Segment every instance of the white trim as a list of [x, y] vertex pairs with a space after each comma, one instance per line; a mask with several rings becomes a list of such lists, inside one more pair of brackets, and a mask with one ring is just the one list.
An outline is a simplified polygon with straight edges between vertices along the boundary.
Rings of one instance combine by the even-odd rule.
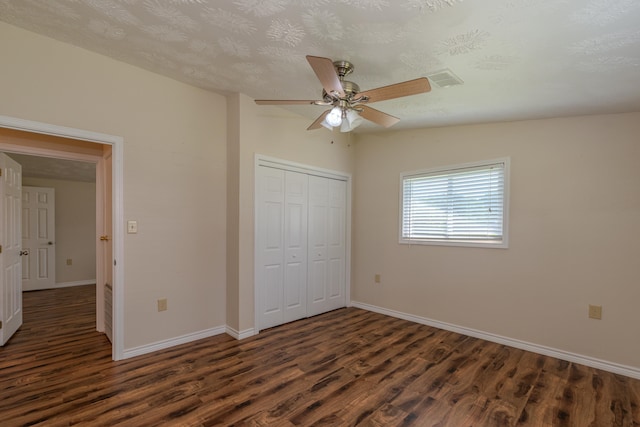
[[[89, 154], [70, 152], [61, 151], [53, 149], [39, 148], [23, 146], [18, 147], [14, 144], [0, 143], [3, 152], [15, 153], [60, 159], [68, 160], [91, 163], [96, 163], [100, 160], [100, 156]], [[38, 133], [37, 131], [32, 133]]]
[[226, 328], [225, 333], [238, 340], [240, 340], [256, 335], [255, 329], [254, 328], [250, 328], [243, 331], [238, 331], [235, 329], [227, 325]]
[[351, 175], [347, 173], [313, 166], [276, 158], [255, 154], [255, 166], [265, 166], [288, 171], [304, 173], [304, 174], [317, 176], [346, 181], [350, 181]]
[[124, 141], [122, 137], [84, 130], [21, 119], [0, 115], [0, 127], [13, 129], [104, 144], [112, 145], [112, 176], [113, 182], [112, 193], [113, 225], [114, 229], [113, 240], [113, 256], [118, 265], [114, 265], [113, 286], [113, 293], [114, 297], [113, 306], [114, 313], [113, 318], [113, 335], [112, 358], [117, 361], [124, 357], [124, 231], [124, 211], [123, 207], [124, 193], [124, 169], [123, 165], [124, 153]]
[[[99, 332], [105, 332], [105, 302], [106, 298], [105, 293], [105, 268], [104, 263], [106, 250], [105, 245], [97, 244], [96, 247], [96, 330]], [[105, 194], [104, 196], [106, 171], [104, 159], [102, 155], [96, 166], [95, 174], [96, 178], [95, 186], [96, 194], [96, 211], [95, 242], [100, 242], [100, 237], [103, 233], [104, 227]], [[113, 311], [113, 294], [111, 291], [112, 309]]]
[[[345, 181], [347, 186], [346, 195], [347, 199], [346, 202], [345, 241], [345, 306], [350, 306], [351, 276], [351, 255], [352, 189], [352, 176], [350, 173], [322, 168], [267, 156], [256, 153], [254, 163], [254, 236], [257, 236], [258, 222], [258, 172], [258, 167], [263, 166], [289, 171], [298, 172], [310, 175]], [[257, 241], [254, 237], [254, 277], [253, 283], [254, 289], [254, 334], [260, 333], [259, 317], [259, 309], [262, 296], [256, 286], [257, 280], [257, 273], [259, 270], [258, 262], [259, 258]]]
[[142, 355], [169, 348], [175, 346], [184, 344], [198, 340], [211, 337], [225, 333], [225, 326], [220, 326], [196, 332], [190, 333], [177, 337], [139, 346], [124, 350], [122, 359], [126, 359]]
[[351, 304], [351, 250], [352, 232], [351, 228], [352, 224], [352, 185], [351, 174], [348, 177], [346, 193], [347, 193], [346, 213], [347, 217], [345, 221], [345, 304], [348, 308]]
[[63, 282], [57, 283], [55, 284], [55, 288], [60, 288], [77, 286], [88, 285], [92, 285], [96, 284], [96, 280], [95, 279], [92, 279], [88, 280], [84, 280], [68, 282]]
[[122, 138], [118, 136], [110, 135], [96, 132], [73, 128], [32, 121], [28, 120], [5, 116], [0, 115], [0, 127], [9, 128], [24, 131], [49, 135], [67, 137], [80, 140], [105, 144], [109, 144], [114, 145], [122, 142]]
[[633, 378], [640, 379], [640, 368], [624, 365], [566, 351], [506, 337], [482, 331], [435, 320], [397, 311], [360, 302], [352, 301], [352, 306], [358, 308], [398, 318], [473, 337], [496, 343], [501, 344], [547, 356], [599, 369]]
[[124, 267], [124, 232], [125, 228], [124, 221], [124, 147], [123, 140], [119, 143], [115, 143], [112, 148], [112, 197], [113, 255], [114, 262], [113, 281], [112, 285], [113, 291], [113, 311], [112, 328], [114, 340], [113, 351], [112, 352], [114, 361], [124, 358], [124, 309], [125, 303], [124, 296], [125, 292]]

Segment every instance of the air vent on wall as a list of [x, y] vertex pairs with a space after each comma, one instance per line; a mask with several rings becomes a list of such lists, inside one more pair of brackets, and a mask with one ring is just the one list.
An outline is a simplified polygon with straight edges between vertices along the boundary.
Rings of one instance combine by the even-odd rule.
[[459, 85], [462, 85], [464, 82], [449, 69], [448, 68], [440, 70], [428, 75], [427, 76], [431, 82], [433, 84], [441, 88]]

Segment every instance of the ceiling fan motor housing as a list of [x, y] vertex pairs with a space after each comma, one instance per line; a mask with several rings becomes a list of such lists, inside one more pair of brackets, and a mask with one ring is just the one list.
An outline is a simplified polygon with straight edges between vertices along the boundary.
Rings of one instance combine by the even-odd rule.
[[[350, 81], [342, 80], [341, 79], [341, 83], [346, 96], [345, 95], [345, 99], [350, 100], [355, 97], [356, 94], [360, 92], [360, 87], [355, 83]], [[334, 102], [339, 100], [338, 98], [331, 96], [323, 89], [322, 93], [322, 97], [324, 101], [329, 102]]]

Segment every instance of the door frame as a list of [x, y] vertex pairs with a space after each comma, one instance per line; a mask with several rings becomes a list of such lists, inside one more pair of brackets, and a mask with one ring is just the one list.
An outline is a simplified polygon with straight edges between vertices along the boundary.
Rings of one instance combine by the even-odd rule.
[[[258, 228], [259, 218], [258, 211], [259, 207], [258, 192], [259, 185], [258, 180], [258, 167], [268, 167], [327, 178], [341, 180], [347, 182], [346, 195], [345, 242], [345, 306], [351, 306], [350, 290], [351, 260], [352, 186], [352, 175], [346, 172], [327, 169], [263, 155], [256, 153], [254, 164], [254, 236], [258, 236]], [[257, 286], [257, 275], [260, 270], [258, 263], [259, 259], [259, 250], [257, 242], [257, 237], [254, 237], [254, 276], [253, 280], [254, 294], [254, 334], [260, 333], [259, 314], [263, 296], [261, 291]]]
[[[123, 159], [124, 140], [122, 137], [84, 130], [0, 115], [0, 127], [5, 128], [108, 145], [112, 146], [112, 200], [113, 236], [112, 240], [114, 264], [113, 271], [113, 331], [112, 360], [120, 360], [124, 358], [124, 224], [123, 195], [124, 186]], [[72, 160], [78, 160], [96, 163], [96, 197], [98, 201], [102, 199], [102, 190], [98, 184], [100, 172], [103, 172], [102, 158], [93, 155], [33, 147], [19, 147], [12, 145], [0, 143], [0, 150], [10, 152]], [[96, 302], [97, 325], [104, 324], [104, 300], [101, 307]], [[96, 211], [96, 222], [100, 221], [103, 216]], [[99, 242], [96, 238], [96, 249], [100, 249]], [[96, 272], [97, 276], [100, 266], [96, 265]]]

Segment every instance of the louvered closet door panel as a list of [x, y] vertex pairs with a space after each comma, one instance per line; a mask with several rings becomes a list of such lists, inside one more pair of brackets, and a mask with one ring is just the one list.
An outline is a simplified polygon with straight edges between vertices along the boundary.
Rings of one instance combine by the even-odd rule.
[[257, 253], [259, 260], [256, 275], [256, 290], [259, 294], [259, 324], [261, 329], [267, 328], [284, 323], [283, 302], [284, 278], [284, 198], [285, 173], [281, 170], [263, 167], [258, 167], [258, 204], [258, 232], [256, 237]]

